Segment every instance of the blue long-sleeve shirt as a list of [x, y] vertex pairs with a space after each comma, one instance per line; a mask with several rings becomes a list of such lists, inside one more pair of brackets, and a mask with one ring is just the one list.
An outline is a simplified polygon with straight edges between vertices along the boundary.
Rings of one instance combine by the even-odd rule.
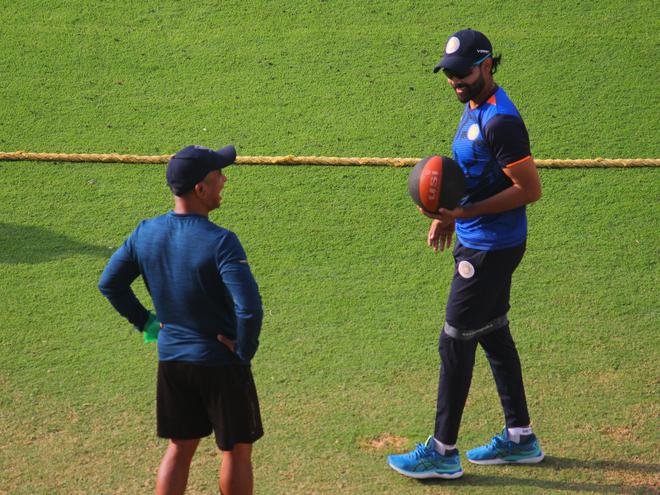
[[[209, 221], [204, 215], [170, 213], [141, 222], [124, 243], [111, 257], [100, 279], [99, 289], [118, 312], [139, 329], [143, 328], [149, 313], [136, 297], [131, 288], [132, 282], [141, 274], [152, 298], [158, 319], [163, 323], [158, 340], [159, 359], [163, 361], [180, 361], [211, 365], [234, 364], [248, 364], [257, 350], [263, 315], [261, 300], [257, 285], [250, 270], [245, 252], [235, 234]], [[216, 339], [219, 333], [237, 342], [235, 354]]]

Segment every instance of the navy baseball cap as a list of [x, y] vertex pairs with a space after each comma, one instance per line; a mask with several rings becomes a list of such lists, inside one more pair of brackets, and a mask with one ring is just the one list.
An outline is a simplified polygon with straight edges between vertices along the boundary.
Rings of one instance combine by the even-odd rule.
[[236, 151], [234, 145], [229, 145], [216, 151], [206, 147], [196, 145], [192, 145], [184, 148], [175, 154], [169, 161], [166, 174], [168, 184], [174, 194], [180, 196], [192, 190], [196, 184], [203, 180], [209, 172], [221, 169], [235, 162], [236, 156]]
[[492, 46], [490, 42], [484, 34], [478, 31], [470, 29], [466, 29], [454, 33], [447, 41], [444, 51], [444, 56], [432, 72], [436, 73], [441, 70], [446, 69], [460, 76], [469, 75], [471, 68], [492, 55]]

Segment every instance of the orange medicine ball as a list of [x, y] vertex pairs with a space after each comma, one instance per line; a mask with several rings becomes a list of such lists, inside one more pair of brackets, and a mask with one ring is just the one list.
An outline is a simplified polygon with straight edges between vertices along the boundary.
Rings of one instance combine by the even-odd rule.
[[456, 161], [444, 156], [433, 155], [423, 159], [416, 164], [409, 177], [408, 184], [409, 193], [415, 203], [428, 212], [435, 213], [441, 208], [452, 209], [456, 207], [465, 193], [465, 178], [462, 170]]

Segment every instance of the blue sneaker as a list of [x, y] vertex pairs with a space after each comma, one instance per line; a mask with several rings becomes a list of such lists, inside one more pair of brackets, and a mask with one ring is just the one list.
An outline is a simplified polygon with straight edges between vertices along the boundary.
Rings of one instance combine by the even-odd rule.
[[431, 435], [424, 444], [417, 444], [416, 448], [411, 452], [405, 454], [388, 456], [388, 463], [390, 467], [399, 473], [405, 476], [417, 479], [438, 478], [452, 479], [461, 477], [463, 473], [461, 466], [459, 454], [457, 449], [447, 452], [446, 455], [442, 455], [433, 448], [433, 438]]
[[469, 461], [476, 464], [494, 464], [517, 463], [537, 463], [543, 461], [544, 455], [537, 438], [534, 434], [522, 437], [520, 443], [516, 443], [510, 440], [508, 435], [508, 431], [505, 427], [502, 433], [493, 437], [490, 444], [475, 448], [468, 451], [466, 456]]

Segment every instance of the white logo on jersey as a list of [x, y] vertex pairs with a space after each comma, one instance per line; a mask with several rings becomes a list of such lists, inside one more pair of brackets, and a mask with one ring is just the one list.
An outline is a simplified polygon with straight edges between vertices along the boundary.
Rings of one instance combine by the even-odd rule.
[[459, 262], [457, 271], [462, 278], [468, 279], [473, 277], [475, 273], [475, 270], [472, 264], [469, 261], [463, 260]]
[[478, 124], [475, 123], [470, 126], [467, 133], [467, 136], [469, 140], [474, 141], [479, 135], [479, 128]]
[[457, 37], [453, 36], [448, 40], [448, 41], [445, 48], [445, 53], [450, 54], [454, 53], [455, 52], [459, 49], [460, 45], [460, 41]]

